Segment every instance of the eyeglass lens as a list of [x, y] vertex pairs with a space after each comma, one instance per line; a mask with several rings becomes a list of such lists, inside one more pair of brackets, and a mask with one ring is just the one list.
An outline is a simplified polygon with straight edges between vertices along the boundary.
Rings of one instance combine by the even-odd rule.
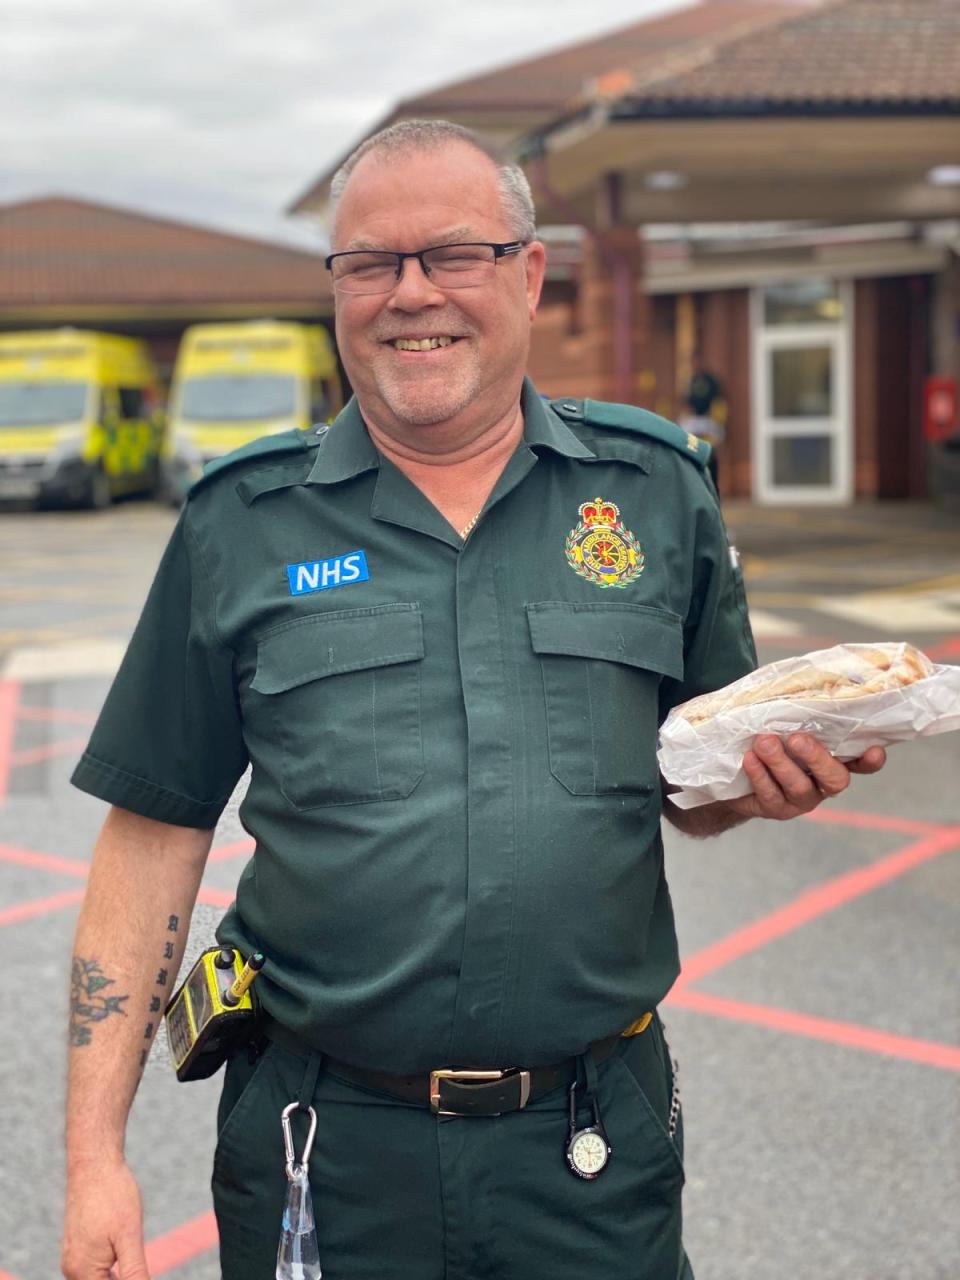
[[[467, 287], [481, 283], [495, 269], [496, 255], [494, 248], [486, 244], [458, 244], [430, 248], [417, 255], [421, 260], [428, 275], [435, 284], [446, 288]], [[370, 251], [351, 253], [335, 258], [331, 266], [335, 284], [345, 291], [360, 293], [386, 292], [393, 288], [400, 276], [398, 266], [406, 267], [408, 260], [394, 253]]]

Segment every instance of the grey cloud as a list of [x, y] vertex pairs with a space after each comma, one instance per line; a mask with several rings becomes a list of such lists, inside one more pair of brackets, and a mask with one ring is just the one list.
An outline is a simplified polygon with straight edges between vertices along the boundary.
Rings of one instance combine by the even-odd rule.
[[7, 176], [2, 191], [72, 189], [143, 202], [145, 191], [162, 195], [165, 212], [208, 219], [217, 208], [228, 222], [232, 194], [237, 226], [284, 204], [399, 99], [637, 18], [643, 13], [675, 6], [678, 0], [604, 0], [587, 11], [581, 0], [527, 0], [522, 9], [509, 0], [482, 0], [425, 7], [380, 0], [360, 0], [338, 7], [315, 0], [230, 0], [141, 0], [4, 0], [4, 34], [0, 56], [0, 148]]

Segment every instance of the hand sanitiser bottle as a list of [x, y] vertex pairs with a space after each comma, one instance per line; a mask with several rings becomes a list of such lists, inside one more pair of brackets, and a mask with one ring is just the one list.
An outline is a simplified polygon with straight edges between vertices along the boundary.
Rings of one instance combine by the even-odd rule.
[[309, 1158], [316, 1130], [316, 1114], [312, 1107], [307, 1108], [310, 1119], [310, 1127], [301, 1160], [296, 1162], [289, 1115], [301, 1105], [294, 1101], [283, 1110], [281, 1119], [285, 1148], [288, 1185], [282, 1220], [276, 1267], [276, 1280], [321, 1280], [322, 1274], [319, 1259], [319, 1249], [309, 1179]]

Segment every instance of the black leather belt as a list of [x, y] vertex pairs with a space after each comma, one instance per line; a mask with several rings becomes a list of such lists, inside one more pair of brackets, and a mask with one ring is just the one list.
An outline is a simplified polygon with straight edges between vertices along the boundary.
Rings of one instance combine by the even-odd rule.
[[[560, 1086], [568, 1086], [576, 1080], [577, 1060], [574, 1056], [554, 1065], [524, 1069], [439, 1069], [419, 1075], [400, 1075], [357, 1067], [329, 1057], [324, 1058], [325, 1069], [345, 1082], [388, 1095], [402, 1101], [430, 1109], [436, 1114], [472, 1117], [488, 1117], [518, 1110]], [[305, 1059], [314, 1051], [309, 1044], [270, 1017], [265, 1015], [262, 1024], [263, 1034], [287, 1051]], [[622, 1039], [618, 1034], [595, 1042], [590, 1047], [597, 1065], [610, 1057]]]

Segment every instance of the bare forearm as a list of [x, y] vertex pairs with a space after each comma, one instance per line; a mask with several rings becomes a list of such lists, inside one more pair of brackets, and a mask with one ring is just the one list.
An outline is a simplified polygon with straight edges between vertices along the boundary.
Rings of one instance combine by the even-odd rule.
[[76, 934], [71, 985], [70, 1058], [67, 1122], [68, 1164], [72, 1167], [122, 1149], [126, 1120], [145, 1061], [181, 962], [189, 920], [213, 833], [158, 823], [115, 808], [108, 817], [95, 850], [88, 887]]

